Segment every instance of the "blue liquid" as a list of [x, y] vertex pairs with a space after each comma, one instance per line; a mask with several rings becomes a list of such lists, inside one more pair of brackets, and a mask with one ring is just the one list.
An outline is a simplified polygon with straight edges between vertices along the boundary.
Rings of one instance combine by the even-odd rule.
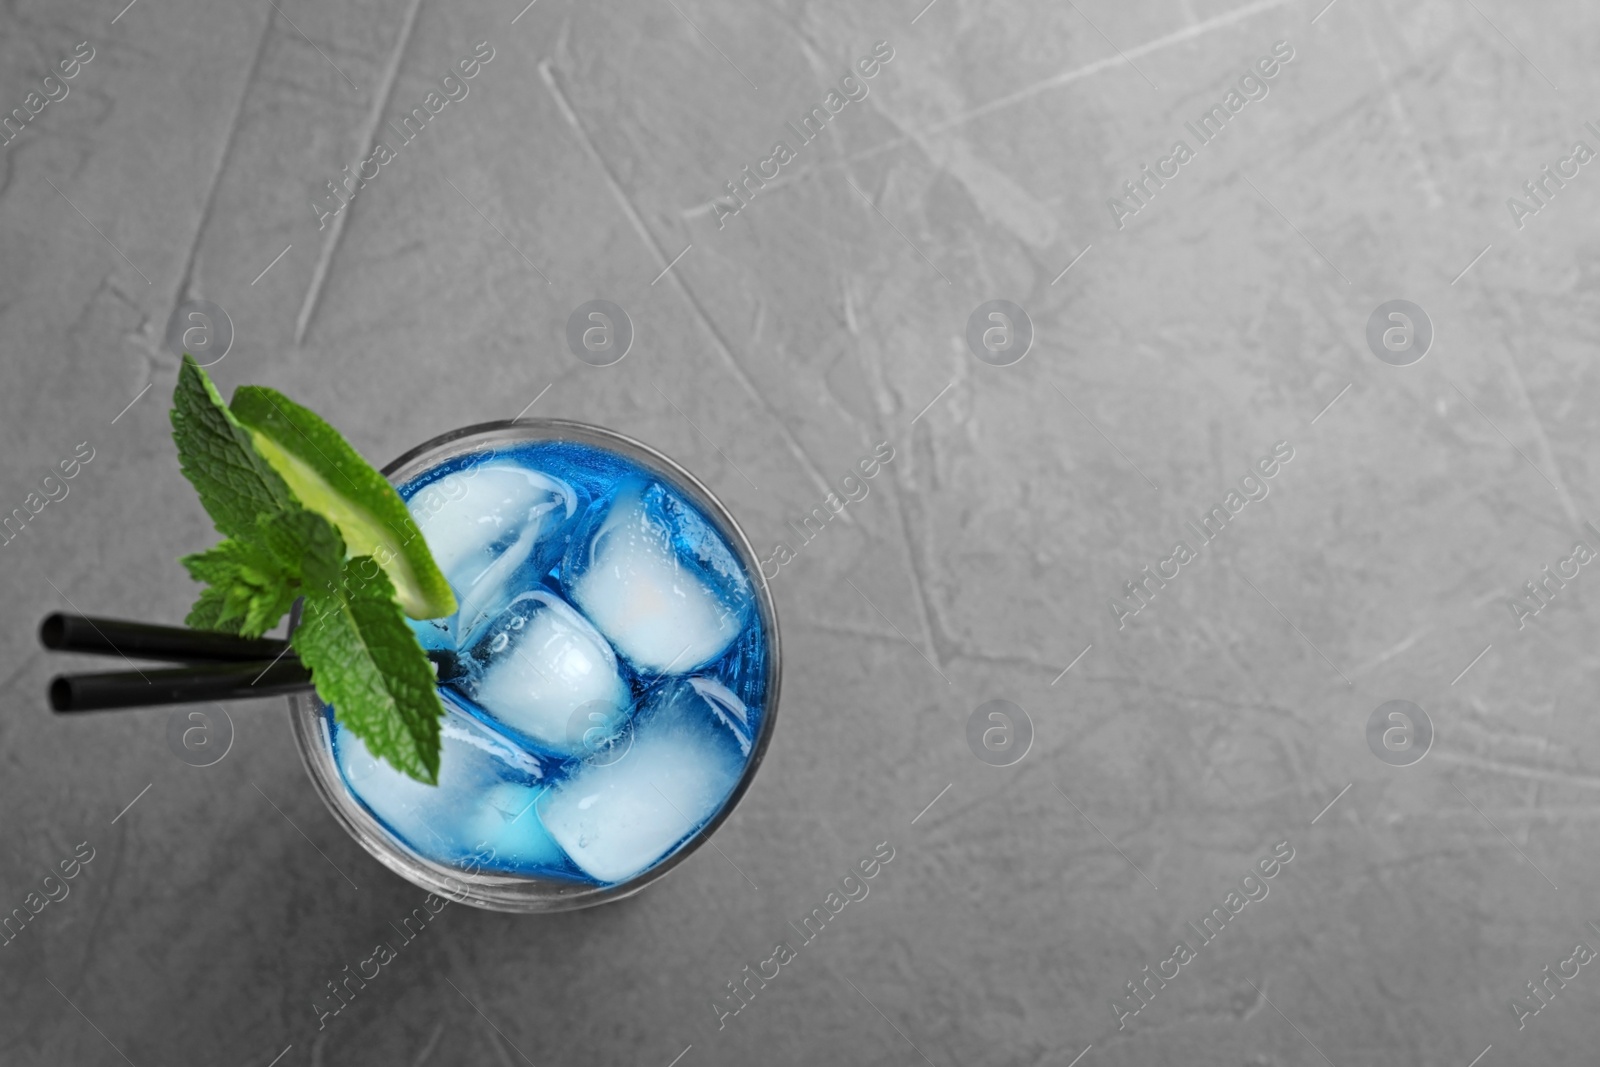
[[456, 457], [399, 487], [463, 607], [456, 617], [411, 623], [424, 647], [456, 651], [468, 672], [438, 689], [446, 708], [438, 787], [417, 784], [368, 754], [363, 744], [328, 715], [335, 761], [351, 796], [419, 855], [446, 866], [465, 867], [470, 860], [489, 871], [602, 886], [627, 881], [671, 856], [722, 809], [744, 774], [766, 711], [768, 641], [750, 576], [710, 518], [666, 480], [628, 458], [587, 445], [549, 440]]

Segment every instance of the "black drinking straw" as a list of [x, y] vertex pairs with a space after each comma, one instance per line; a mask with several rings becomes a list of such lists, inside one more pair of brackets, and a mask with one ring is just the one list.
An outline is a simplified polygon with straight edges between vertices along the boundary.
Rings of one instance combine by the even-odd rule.
[[272, 661], [289, 648], [286, 641], [267, 638], [247, 638], [229, 634], [100, 617], [54, 612], [44, 618], [39, 629], [41, 645], [51, 650], [97, 654], [123, 655], [128, 658], [181, 662]]
[[52, 709], [60, 714], [164, 704], [233, 700], [283, 694], [312, 689], [311, 673], [297, 658], [286, 656], [278, 661], [214, 663], [143, 671], [136, 670], [56, 676], [49, 685], [49, 697]]

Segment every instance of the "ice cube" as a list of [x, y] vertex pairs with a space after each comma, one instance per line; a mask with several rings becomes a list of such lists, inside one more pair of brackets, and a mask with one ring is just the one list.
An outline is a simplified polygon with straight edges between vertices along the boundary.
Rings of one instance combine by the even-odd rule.
[[595, 739], [618, 731], [632, 708], [632, 695], [612, 649], [601, 634], [556, 594], [540, 589], [519, 594], [485, 629], [465, 658], [468, 673], [451, 684], [471, 700], [496, 723], [555, 755], [581, 755], [590, 750]]
[[512, 822], [545, 787], [545, 769], [541, 762], [497, 735], [445, 699], [438, 784], [433, 787], [412, 779], [372, 756], [361, 739], [337, 723], [332, 724], [335, 759], [350, 792], [392, 832], [419, 854], [445, 864], [460, 862], [486, 844], [498, 853], [490, 866], [508, 869], [503, 864], [561, 870], [569, 868], [560, 850], [530, 812]]
[[632, 745], [617, 762], [580, 764], [567, 779], [554, 783], [535, 805], [541, 821], [574, 864], [589, 876], [606, 883], [622, 882], [656, 863], [716, 815], [741, 778], [751, 746], [748, 711], [732, 692], [711, 679], [694, 678], [669, 681], [634, 720]]
[[552, 566], [561, 548], [553, 536], [574, 513], [579, 499], [570, 484], [528, 468], [506, 462], [487, 462], [445, 476], [414, 494], [407, 504], [433, 556], [460, 601], [454, 628], [457, 642], [464, 644], [502, 607], [512, 591], [506, 582], [540, 547]]
[[562, 566], [563, 584], [572, 600], [633, 666], [645, 672], [686, 674], [718, 657], [740, 633], [755, 607], [750, 580], [720, 534], [691, 507], [661, 484], [634, 479], [621, 485], [607, 509], [594, 508], [569, 541]]
[[533, 808], [544, 787], [532, 787], [506, 782], [491, 787], [465, 821], [467, 836], [473, 840], [475, 849], [485, 846], [493, 850], [493, 858], [484, 864], [487, 868], [498, 870], [523, 870], [535, 868], [551, 871], [569, 867], [559, 847], [539, 822]]

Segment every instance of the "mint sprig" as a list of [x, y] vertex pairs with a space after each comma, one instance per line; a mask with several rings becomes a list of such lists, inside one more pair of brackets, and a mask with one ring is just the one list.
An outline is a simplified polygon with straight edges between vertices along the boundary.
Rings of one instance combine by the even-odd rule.
[[[373, 754], [415, 779], [435, 785], [439, 768], [441, 704], [431, 663], [406, 621], [407, 610], [455, 609], [451, 594], [392, 486], [323, 420], [271, 390], [245, 386], [234, 398], [240, 412], [227, 406], [205, 372], [186, 353], [175, 390], [171, 420], [182, 469], [224, 540], [181, 561], [195, 580], [207, 583], [186, 620], [191, 627], [258, 636], [277, 626], [297, 598], [304, 597], [302, 619], [290, 642], [312, 674], [318, 695]], [[274, 431], [303, 434], [286, 446]], [[337, 470], [327, 469], [323, 456], [337, 456]], [[397, 590], [391, 570], [406, 584], [405, 594]]]
[[193, 579], [207, 584], [186, 620], [186, 624], [196, 629], [221, 630], [256, 638], [277, 625], [299, 594], [298, 576], [282, 565], [279, 558], [255, 541], [230, 538], [203, 552], [184, 557], [181, 561]]

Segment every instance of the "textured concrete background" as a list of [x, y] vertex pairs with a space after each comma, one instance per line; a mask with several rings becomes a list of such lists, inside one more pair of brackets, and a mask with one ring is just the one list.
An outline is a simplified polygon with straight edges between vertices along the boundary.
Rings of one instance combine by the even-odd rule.
[[[306, 0], [11, 0], [0, 17], [0, 109], [20, 108], [82, 40], [94, 56], [0, 153], [0, 512], [26, 506], [46, 473], [83, 443], [94, 457], [0, 554], [6, 713], [0, 717], [0, 911], [19, 906], [81, 841], [94, 859], [0, 954], [0, 1060], [7, 1064], [646, 1064], [1218, 1065], [1593, 1064], [1600, 975], [1586, 966], [1519, 1030], [1513, 1000], [1598, 934], [1595, 597], [1586, 567], [1523, 626], [1506, 603], [1581, 540], [1598, 550], [1594, 340], [1597, 173], [1587, 164], [1518, 228], [1506, 201], [1591, 133], [1600, 16], [1580, 0], [1152, 0], [835, 2]], [[202, 298], [224, 307], [236, 334], [217, 381], [270, 383], [329, 415], [378, 462], [453, 426], [532, 411], [615, 426], [678, 457], [721, 495], [765, 553], [881, 440], [896, 460], [774, 580], [787, 654], [780, 730], [752, 792], [708, 847], [640, 898], [584, 913], [529, 919], [452, 907], [320, 1032], [311, 1002], [422, 897], [345, 837], [308, 788], [279, 702], [237, 703], [226, 758], [202, 769], [175, 758], [163, 709], [62, 721], [46, 711], [36, 620], [54, 608], [180, 621], [194, 592], [174, 560], [213, 538], [168, 439], [169, 317]], [[708, 204], [881, 39], [896, 53], [869, 87], [721, 230]], [[1270, 487], [1120, 630], [1110, 603], [1280, 440], [1294, 449]], [[1120, 230], [1106, 201], [1156, 160], [1278, 40], [1295, 59]], [[324, 230], [310, 203], [482, 40], [495, 58]], [[637, 334], [626, 360], [599, 369], [566, 350], [568, 314], [595, 297], [624, 306]], [[1037, 334], [1021, 363], [980, 363], [964, 341], [968, 315], [991, 298], [1020, 303]], [[1396, 368], [1368, 349], [1367, 318], [1393, 298], [1419, 303], [1436, 332], [1425, 360]], [[1437, 734], [1422, 762], [1393, 767], [1368, 747], [1367, 719], [1391, 698], [1419, 703]], [[968, 749], [968, 718], [993, 698], [1025, 707], [1035, 737], [1020, 762], [993, 768]], [[846, 869], [887, 840], [896, 858], [809, 946], [786, 923], [822, 903]], [[1210, 945], [1190, 929], [1283, 840], [1295, 857]], [[719, 1031], [713, 1001], [782, 939], [800, 955]], [[1184, 938], [1199, 954], [1134, 1017], [1127, 986]]]

